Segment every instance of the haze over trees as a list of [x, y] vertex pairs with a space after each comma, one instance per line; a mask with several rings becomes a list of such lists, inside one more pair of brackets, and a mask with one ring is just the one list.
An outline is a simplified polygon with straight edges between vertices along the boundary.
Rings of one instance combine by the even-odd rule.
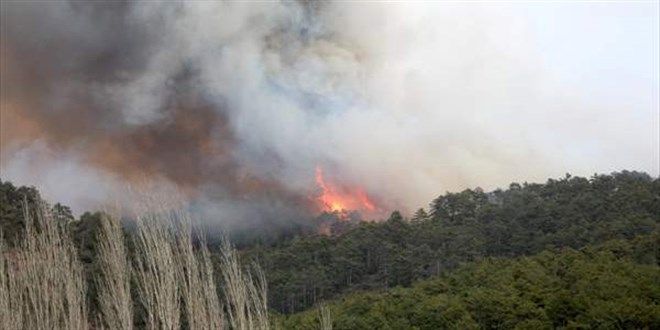
[[660, 220], [660, 180], [638, 172], [622, 172], [585, 178], [568, 176], [557, 180], [551, 179], [543, 184], [511, 184], [508, 189], [485, 192], [480, 189], [470, 189], [457, 193], [448, 193], [440, 196], [431, 202], [428, 211], [418, 211], [409, 221], [396, 212], [384, 222], [374, 223], [364, 222], [349, 224], [342, 223], [342, 235], [301, 237], [271, 246], [254, 248], [249, 252], [262, 263], [268, 275], [271, 306], [280, 312], [289, 313], [306, 309], [319, 301], [345, 292], [406, 286], [417, 280], [451, 271], [462, 263], [480, 260], [489, 257], [515, 257], [568, 247], [576, 249], [614, 239], [629, 239], [656, 231]]
[[[63, 207], [56, 205], [51, 207], [40, 199], [35, 188], [16, 188], [8, 182], [0, 182], [3, 204], [1, 216], [3, 233], [8, 233], [0, 241], [0, 324], [3, 329], [131, 329], [135, 328], [156, 329], [269, 329], [270, 324], [266, 299], [266, 282], [258, 266], [247, 268], [240, 265], [238, 254], [227, 240], [218, 252], [220, 258], [214, 262], [203, 241], [196, 241], [188, 215], [184, 212], [154, 204], [144, 213], [136, 216], [134, 230], [126, 232], [117, 218], [104, 213], [85, 214], [77, 221], [58, 213]], [[16, 210], [22, 204], [22, 213]], [[22, 230], [16, 228], [19, 222]]]
[[[540, 184], [511, 184], [507, 189], [485, 192], [479, 188], [443, 194], [408, 218], [395, 210], [387, 220], [376, 222], [350, 220], [334, 212], [309, 220], [331, 229], [323, 235], [295, 229], [274, 239], [243, 241], [241, 251], [234, 251], [226, 241], [194, 234], [187, 214], [180, 212], [151, 212], [127, 227], [106, 213], [85, 213], [76, 220], [65, 205], [43, 203], [36, 189], [0, 182], [0, 227], [3, 239], [0, 275], [0, 297], [3, 321], [10, 329], [49, 327], [84, 328], [89, 324], [106, 328], [197, 329], [224, 327], [232, 329], [281, 327], [287, 329], [316, 329], [567, 328], [660, 328], [660, 270], [659, 266], [660, 180], [643, 173], [627, 171], [588, 178], [567, 176]], [[60, 309], [42, 308], [28, 301], [59, 303]], [[54, 285], [52, 292], [37, 284], [37, 278]], [[264, 270], [255, 272], [254, 263]]]

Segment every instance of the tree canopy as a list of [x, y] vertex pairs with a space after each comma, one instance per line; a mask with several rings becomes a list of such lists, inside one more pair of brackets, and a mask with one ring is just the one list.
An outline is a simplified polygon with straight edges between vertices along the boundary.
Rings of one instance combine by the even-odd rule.
[[[489, 258], [466, 264], [449, 273], [433, 279], [419, 282], [408, 288], [398, 287], [384, 291], [361, 292], [342, 297], [329, 305], [335, 329], [493, 329], [497, 328], [514, 329], [595, 328], [618, 329], [651, 329], [660, 327], [660, 272], [658, 266], [658, 233], [630, 241], [614, 240], [596, 247], [592, 246], [578, 250], [567, 248], [556, 251], [545, 251], [533, 257], [520, 257], [515, 259]], [[319, 329], [318, 310], [312, 310], [282, 318], [281, 323], [285, 329]]]
[[639, 172], [622, 172], [609, 175], [595, 175], [589, 179], [570, 175], [558, 180], [551, 179], [543, 184], [511, 184], [508, 189], [485, 192], [480, 189], [470, 189], [457, 193], [446, 193], [432, 201], [428, 210], [418, 210], [410, 221], [403, 219], [400, 213], [395, 211], [388, 221], [343, 223], [341, 234], [330, 236], [302, 236], [273, 245], [253, 248], [247, 253], [264, 265], [269, 276], [271, 306], [279, 312], [288, 313], [304, 310], [323, 300], [346, 292], [410, 285], [413, 281], [450, 271], [463, 263], [490, 257], [512, 257], [535, 254], [547, 249], [553, 250], [568, 247], [576, 249], [614, 239], [632, 239], [638, 235], [651, 233], [657, 227], [660, 220], [660, 180]]

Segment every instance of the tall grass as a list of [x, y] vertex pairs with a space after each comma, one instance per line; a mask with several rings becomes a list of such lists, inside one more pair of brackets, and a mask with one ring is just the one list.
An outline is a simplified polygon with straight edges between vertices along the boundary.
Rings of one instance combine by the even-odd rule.
[[330, 308], [325, 304], [320, 304], [319, 309], [319, 313], [320, 329], [323, 330], [332, 330], [332, 320]]
[[18, 248], [12, 251], [3, 251], [2, 281], [3, 293], [7, 298], [3, 305], [7, 312], [3, 312], [2, 324], [11, 329], [84, 329], [88, 327], [85, 295], [86, 289], [82, 264], [78, 261], [76, 249], [63, 223], [55, 222], [44, 204], [37, 205], [34, 218], [28, 211], [26, 202], [24, 210], [26, 227], [24, 237]]
[[168, 219], [151, 214], [138, 217], [137, 222], [138, 230], [135, 245], [136, 249], [135, 266], [136, 281], [140, 301], [146, 310], [147, 324], [147, 329], [156, 329], [171, 330], [180, 328], [180, 318], [179, 289], [175, 259], [173, 225]]
[[181, 220], [177, 231], [176, 252], [178, 263], [178, 282], [182, 288], [181, 292], [185, 319], [189, 328], [194, 329], [218, 329], [223, 327], [223, 321], [222, 306], [218, 297], [213, 268], [209, 252], [205, 244], [201, 243], [198, 252], [194, 251], [193, 247], [191, 223], [185, 214], [180, 213], [176, 216]]
[[[67, 226], [53, 219], [45, 206], [38, 207], [36, 218], [30, 217], [26, 204], [25, 233], [18, 247], [10, 249], [0, 240], [0, 329], [87, 329], [91, 328], [132, 329], [138, 324], [148, 329], [269, 329], [265, 275], [256, 265], [247, 270], [241, 266], [238, 255], [229, 242], [225, 241], [221, 248], [219, 264], [216, 268], [211, 259], [211, 254], [203, 242], [194, 238], [190, 218], [185, 212], [159, 209], [139, 215], [136, 220], [137, 228], [133, 236], [134, 251], [129, 252], [121, 225], [116, 217], [103, 216], [99, 225], [96, 262], [100, 271], [94, 278], [98, 293], [97, 297], [99, 314], [94, 316], [97, 322], [89, 323], [86, 299], [86, 276]], [[137, 304], [144, 312], [144, 318], [135, 324], [134, 308]]]
[[109, 329], [128, 330], [133, 328], [133, 309], [130, 289], [131, 271], [121, 225], [117, 218], [104, 215], [101, 219], [100, 228], [98, 236], [98, 263], [103, 272], [98, 274], [96, 278], [100, 316], [99, 327], [105, 327]]
[[8, 281], [7, 270], [6, 272], [7, 265], [6, 256], [5, 258], [6, 249], [4, 245], [4, 241], [1, 237], [3, 237], [2, 232], [0, 230], [0, 324], [8, 327], [11, 326], [16, 326], [15, 322], [12, 318], [13, 316], [11, 312], [10, 305], [9, 285]]
[[236, 251], [226, 239], [223, 243], [221, 256], [222, 262], [221, 272], [224, 280], [225, 297], [227, 306], [229, 322], [232, 329], [270, 329], [270, 324], [267, 312], [267, 287], [264, 273], [258, 266], [254, 265], [252, 271], [242, 269], [238, 260], [238, 256]]

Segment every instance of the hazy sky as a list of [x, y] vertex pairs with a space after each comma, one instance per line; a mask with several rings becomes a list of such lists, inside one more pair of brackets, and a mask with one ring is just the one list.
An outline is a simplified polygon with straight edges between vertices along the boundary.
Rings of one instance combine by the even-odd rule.
[[322, 167], [328, 179], [339, 186], [360, 187], [382, 207], [414, 210], [444, 192], [479, 186], [489, 190], [516, 181], [540, 182], [569, 173], [585, 176], [623, 170], [645, 171], [657, 177], [660, 171], [659, 66], [659, 1], [581, 2], [345, 2], [302, 5], [296, 3], [138, 2], [118, 3], [2, 2], [1, 50], [2, 98], [0, 167], [2, 179], [39, 186], [47, 198], [72, 205], [78, 212], [115, 199], [124, 184], [145, 175], [188, 191], [197, 204], [222, 220], [291, 209], [319, 190], [314, 181], [315, 167]]
[[[646, 171], [657, 176], [659, 169], [659, 112], [659, 50], [660, 30], [658, 1], [602, 1], [598, 2], [551, 2], [540, 4], [528, 4], [516, 9], [519, 14], [526, 17], [539, 55], [549, 73], [547, 78], [562, 86], [565, 92], [584, 107], [568, 113], [557, 112], [568, 121], [578, 121], [558, 127], [563, 136], [576, 139], [567, 145], [576, 159], [570, 159], [583, 173], [608, 171], [630, 168]], [[583, 133], [569, 131], [583, 129]]]

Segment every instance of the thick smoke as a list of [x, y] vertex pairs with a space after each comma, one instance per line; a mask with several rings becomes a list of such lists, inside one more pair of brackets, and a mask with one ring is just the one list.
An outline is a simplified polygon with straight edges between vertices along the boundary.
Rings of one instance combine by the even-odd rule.
[[[518, 9], [503, 7], [359, 3], [263, 2], [20, 2], [2, 3], [2, 37], [0, 45], [2, 84], [2, 177], [41, 186], [46, 193], [81, 210], [115, 199], [124, 184], [146, 179], [176, 186], [210, 219], [224, 223], [273, 221], [316, 213], [314, 170], [320, 165], [329, 178], [340, 185], [362, 187], [383, 211], [398, 208], [409, 211], [445, 191], [480, 185], [490, 188], [515, 180], [538, 180], [570, 171], [582, 174], [626, 168], [656, 171], [657, 142], [639, 142], [641, 136], [612, 138], [634, 129], [645, 138], [657, 133], [657, 129], [611, 109], [618, 105], [584, 101], [584, 92], [554, 78]], [[612, 153], [632, 144], [617, 161]], [[641, 106], [657, 106], [657, 98]]]

